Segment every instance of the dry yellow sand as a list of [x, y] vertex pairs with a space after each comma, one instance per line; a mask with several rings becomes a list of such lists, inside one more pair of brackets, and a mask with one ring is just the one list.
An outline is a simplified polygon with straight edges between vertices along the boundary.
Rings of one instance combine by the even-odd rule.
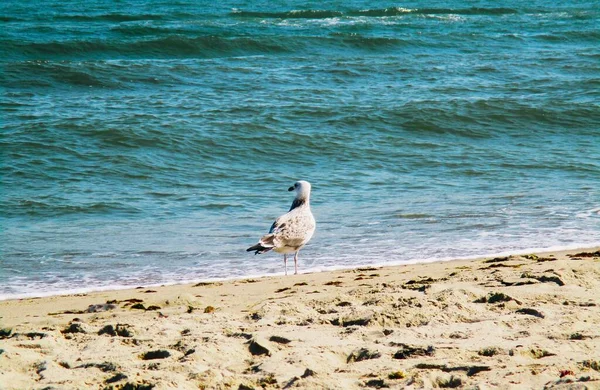
[[0, 302], [0, 389], [171, 389], [259, 389], [263, 388], [342, 389], [377, 388], [409, 389], [454, 387], [476, 389], [598, 389], [600, 384], [600, 248], [592, 248], [575, 257], [577, 251], [499, 258], [348, 270], [218, 283], [156, 287]]

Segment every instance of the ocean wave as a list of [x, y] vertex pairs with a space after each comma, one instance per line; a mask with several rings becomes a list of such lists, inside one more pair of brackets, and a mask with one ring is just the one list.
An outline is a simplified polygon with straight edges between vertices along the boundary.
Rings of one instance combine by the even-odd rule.
[[[354, 49], [359, 50], [379, 50], [383, 52], [409, 46], [426, 48], [431, 47], [439, 48], [460, 46], [470, 42], [498, 41], [498, 36], [491, 34], [476, 34], [456, 31], [432, 32], [424, 35], [387, 33], [381, 34], [373, 34], [369, 27], [341, 26], [337, 29], [304, 34], [282, 35], [261, 32], [253, 35], [233, 35], [229, 32], [220, 31], [207, 35], [200, 35], [192, 30], [141, 25], [129, 26], [116, 26], [112, 31], [120, 35], [126, 35], [127, 39], [120, 37], [99, 38], [95, 35], [67, 40], [54, 39], [29, 42], [22, 40], [6, 38], [0, 41], [4, 56], [14, 61], [39, 60], [74, 60], [82, 58], [87, 60], [132, 59], [164, 59], [195, 58], [206, 59], [232, 57], [245, 57], [261, 55], [278, 55], [302, 53], [312, 56], [316, 53], [331, 54], [338, 50]], [[594, 42], [600, 39], [600, 32], [583, 30], [562, 32], [542, 33], [526, 36], [509, 33], [501, 35], [499, 38], [556, 42], [570, 41]], [[71, 84], [98, 86], [105, 83], [95, 78], [95, 74], [76, 73], [56, 75]], [[35, 84], [37, 76], [30, 81]]]
[[481, 7], [461, 8], [420, 8], [412, 9], [397, 7], [392, 8], [352, 11], [346, 13], [350, 16], [365, 16], [376, 17], [395, 16], [407, 14], [420, 15], [499, 15], [516, 14], [520, 11], [510, 8], [485, 8]]
[[[170, 72], [168, 66], [164, 67], [160, 64], [150, 64], [143, 60], [139, 61], [135, 60], [114, 61], [108, 60], [88, 60], [84, 61], [70, 60], [27, 60], [8, 63], [4, 67], [3, 82], [6, 87], [17, 89], [43, 87], [55, 87], [63, 84], [68, 86], [114, 88], [126, 88], [132, 84], [142, 84], [158, 85], [168, 83], [179, 83], [178, 72]], [[187, 69], [181, 71], [185, 74]]]
[[127, 41], [103, 39], [36, 42], [26, 42], [10, 40], [5, 40], [0, 43], [4, 45], [4, 50], [15, 56], [39, 60], [44, 59], [66, 59], [75, 57], [93, 59], [113, 58], [117, 56], [122, 56], [138, 58], [146, 58], [150, 56], [154, 58], [180, 58], [184, 57], [209, 58], [224, 56], [249, 55], [290, 52], [294, 48], [289, 46], [292, 41], [276, 37], [267, 36], [263, 37], [222, 37], [213, 35], [199, 36], [172, 35], [152, 39]]
[[[398, 48], [417, 43], [410, 40], [394, 37], [369, 36], [356, 33], [331, 33], [330, 35], [289, 37], [267, 36], [244, 37], [194, 36], [173, 35], [151, 39], [139, 39], [131, 41], [89, 40], [57, 41], [26, 43], [10, 41], [6, 43], [5, 49], [22, 58], [6, 65], [7, 73], [3, 76], [9, 80], [14, 79], [19, 83], [27, 76], [32, 85], [39, 86], [40, 82], [58, 81], [73, 85], [119, 87], [119, 74], [128, 70], [123, 67], [119, 69], [116, 65], [109, 69], [106, 63], [102, 64], [97, 61], [107, 61], [116, 57], [127, 59], [195, 58], [204, 59], [235, 57], [247, 57], [261, 55], [279, 55], [305, 52], [310, 53], [352, 49], [359, 50], [384, 50]], [[140, 79], [140, 73], [130, 72], [126, 78]], [[86, 58], [85, 62], [77, 61], [77, 58]]]
[[78, 205], [74, 204], [64, 204], [59, 201], [53, 202], [48, 200], [44, 201], [33, 199], [23, 199], [12, 202], [8, 199], [0, 204], [0, 209], [9, 210], [6, 214], [11, 217], [20, 216], [55, 217], [78, 215], [105, 215], [109, 214], [114, 215], [128, 215], [139, 214], [141, 210], [131, 205], [121, 202], [96, 202]]
[[336, 39], [332, 39], [333, 44], [339, 43], [342, 46], [349, 48], [377, 50], [386, 48], [386, 47], [390, 48], [410, 45], [412, 42], [396, 37], [379, 37], [367, 36], [355, 33], [350, 34], [342, 33], [335, 33], [330, 36]]
[[346, 17], [386, 17], [411, 14], [416, 15], [447, 15], [451, 14], [460, 15], [499, 15], [516, 14], [520, 12], [512, 8], [485, 8], [481, 7], [461, 8], [421, 8], [413, 9], [398, 7], [389, 7], [391, 8], [342, 11], [328, 10], [297, 10], [274, 12], [256, 11], [232, 10], [232, 16], [251, 18], [298, 19], [320, 19]]
[[54, 15], [52, 19], [58, 21], [64, 21], [103, 22], [107, 21], [112, 22], [125, 22], [151, 20], [163, 20], [166, 15], [156, 14], [140, 14], [118, 13], [108, 13], [102, 14], [62, 14]]
[[231, 14], [238, 17], [261, 18], [291, 19], [319, 19], [339, 17], [344, 15], [344, 13], [340, 11], [316, 10], [297, 10], [278, 12], [254, 11], [246, 11], [234, 9]]
[[25, 19], [13, 16], [5, 15], [0, 15], [0, 22], [17, 22], [24, 21]]
[[568, 42], [573, 41], [577, 41], [581, 42], [586, 41], [598, 42], [600, 39], [600, 31], [596, 30], [582, 30], [580, 31], [567, 31], [551, 33], [544, 33], [538, 34], [533, 36], [534, 38], [546, 41], [553, 42], [567, 41]]
[[110, 29], [111, 31], [119, 33], [123, 35], [131, 36], [136, 37], [147, 35], [160, 36], [191, 33], [193, 32], [193, 29], [187, 29], [180, 27], [168, 27], [156, 26], [144, 24], [118, 24]]
[[74, 63], [63, 61], [59, 62], [53, 61], [21, 61], [10, 63], [5, 65], [4, 74], [4, 82], [7, 87], [29, 88], [44, 87], [52, 87], [58, 84], [67, 84], [72, 86], [97, 87], [114, 87], [118, 84], [109, 77], [105, 77], [99, 64], [92, 62], [80, 62]]
[[414, 13], [427, 15], [428, 14], [446, 14], [469, 15], [499, 15], [516, 14], [520, 12], [516, 9], [510, 8], [492, 8], [473, 7], [469, 8], [463, 8], [459, 9], [447, 8], [428, 8], [418, 9], [412, 12]]

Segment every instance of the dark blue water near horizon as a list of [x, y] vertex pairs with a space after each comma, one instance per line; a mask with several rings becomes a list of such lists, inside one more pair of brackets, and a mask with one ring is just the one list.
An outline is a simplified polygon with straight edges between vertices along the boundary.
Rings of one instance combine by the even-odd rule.
[[36, 1], [0, 3], [0, 109], [0, 298], [221, 278], [231, 278], [283, 273], [282, 259], [276, 254], [257, 256], [244, 252], [293, 201], [286, 189], [299, 178], [313, 183], [312, 207], [317, 221], [316, 235], [301, 253], [300, 270], [305, 272], [370, 264], [391, 264], [600, 245], [600, 10], [597, 1], [573, 1], [559, 5], [541, 1], [412, 1], [400, 3], [377, 1], [292, 2], [274, 1], [103, 1], [87, 2]]

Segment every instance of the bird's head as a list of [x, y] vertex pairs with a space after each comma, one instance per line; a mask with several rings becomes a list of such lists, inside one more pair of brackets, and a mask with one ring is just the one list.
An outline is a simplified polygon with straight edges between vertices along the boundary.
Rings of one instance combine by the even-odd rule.
[[311, 184], [309, 182], [300, 180], [294, 183], [294, 185], [289, 188], [288, 191], [295, 191], [296, 193], [296, 198], [299, 199], [308, 199], [310, 195], [311, 188]]

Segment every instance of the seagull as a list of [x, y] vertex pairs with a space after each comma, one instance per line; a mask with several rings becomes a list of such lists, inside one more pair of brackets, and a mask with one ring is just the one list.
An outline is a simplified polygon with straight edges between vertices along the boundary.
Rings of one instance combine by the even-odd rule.
[[310, 240], [314, 233], [316, 225], [315, 220], [310, 209], [310, 198], [311, 184], [306, 181], [298, 181], [287, 191], [295, 191], [296, 195], [288, 212], [275, 220], [270, 229], [268, 234], [261, 237], [258, 243], [246, 250], [249, 251], [255, 251], [255, 255], [265, 253], [271, 250], [283, 254], [284, 258], [285, 275], [287, 275], [287, 254], [295, 253], [294, 258], [295, 274], [298, 273], [297, 263], [299, 250]]

